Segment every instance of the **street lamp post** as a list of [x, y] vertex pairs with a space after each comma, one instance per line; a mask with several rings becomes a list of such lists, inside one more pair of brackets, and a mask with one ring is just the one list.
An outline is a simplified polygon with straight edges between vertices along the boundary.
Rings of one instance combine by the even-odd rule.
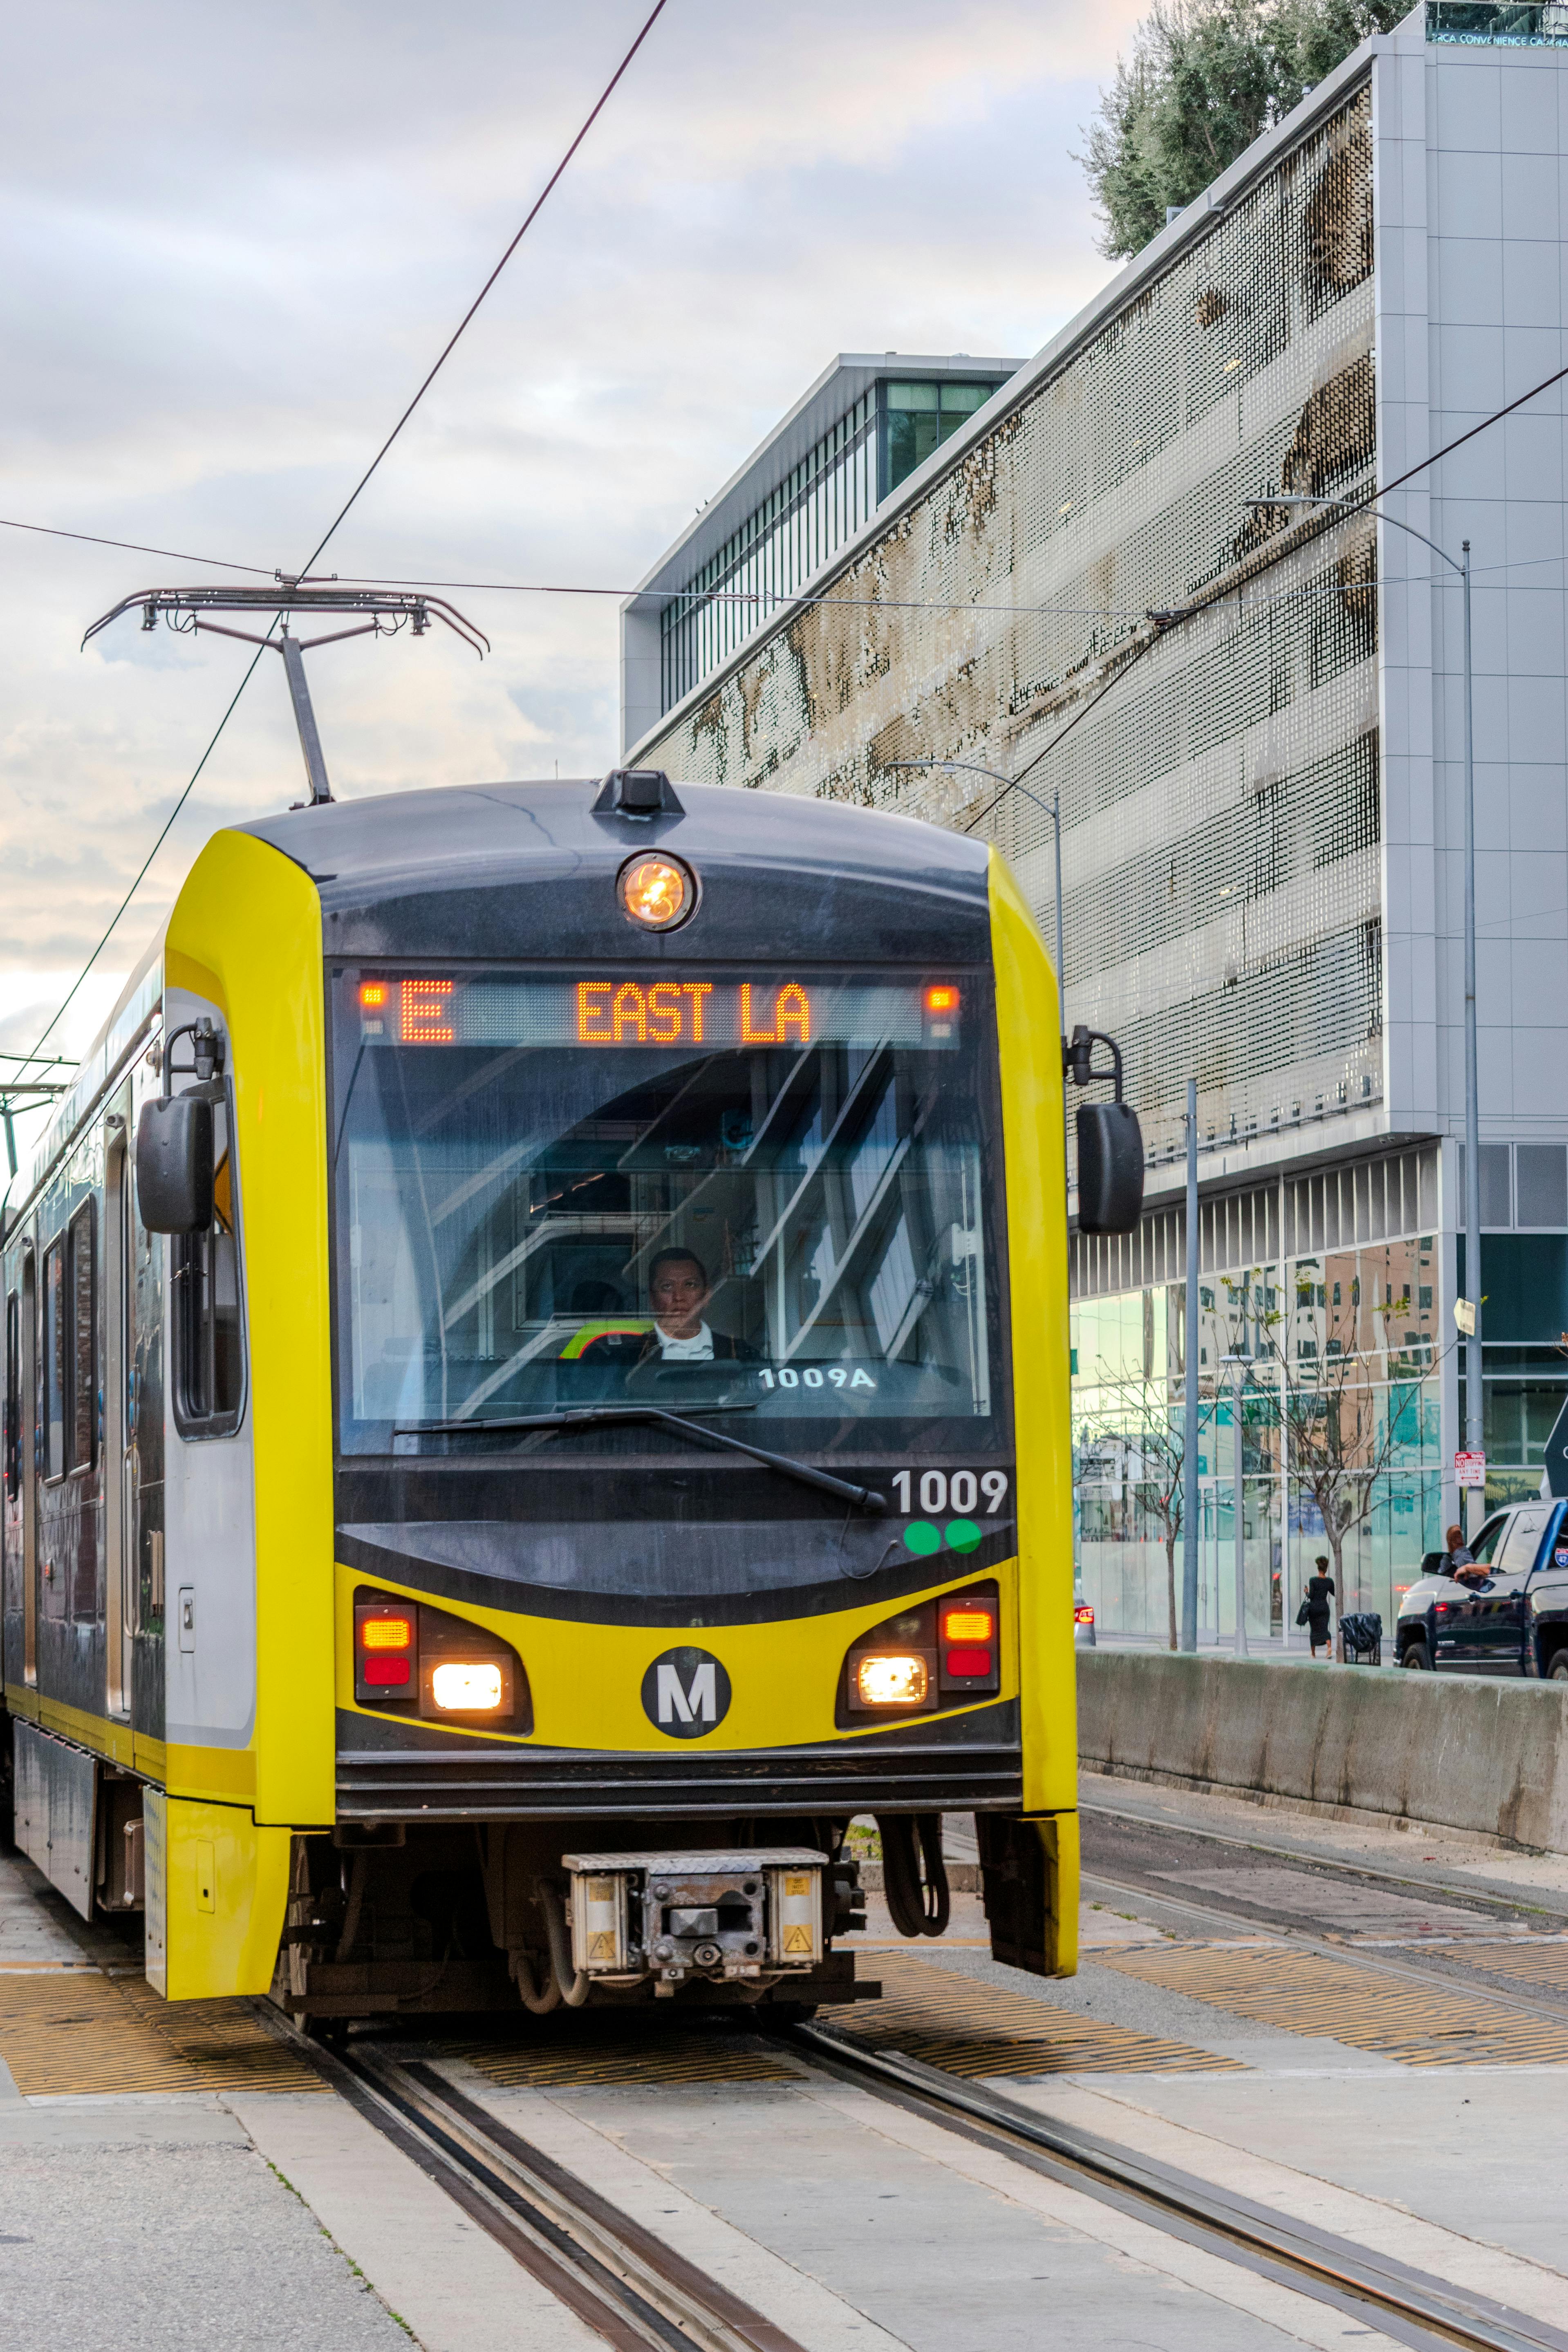
[[[1065, 991], [1063, 965], [1063, 912], [1059, 788], [1052, 803], [1047, 804], [1019, 781], [978, 763], [932, 758], [889, 762], [894, 772], [932, 771], [944, 773], [969, 772], [981, 774], [1019, 792], [1052, 821], [1054, 829], [1056, 912], [1056, 963], [1059, 1005]], [[1066, 1034], [1065, 1011], [1061, 1013], [1062, 1031]]]
[[1234, 1352], [1221, 1360], [1230, 1365], [1233, 1376], [1233, 1522], [1236, 1620], [1233, 1646], [1237, 1656], [1245, 1658], [1249, 1654], [1246, 1624], [1244, 1480], [1244, 1384], [1248, 1358]]
[[1373, 502], [1295, 495], [1263, 498], [1250, 502], [1256, 509], [1330, 508], [1347, 512], [1369, 512], [1423, 543], [1458, 575], [1462, 589], [1464, 763], [1465, 1195], [1466, 1286], [1473, 1310], [1472, 1326], [1466, 1340], [1465, 1448], [1473, 1454], [1484, 1451], [1479, 1219], [1473, 707], [1470, 541], [1465, 539], [1459, 561], [1415, 527], [1385, 513]]

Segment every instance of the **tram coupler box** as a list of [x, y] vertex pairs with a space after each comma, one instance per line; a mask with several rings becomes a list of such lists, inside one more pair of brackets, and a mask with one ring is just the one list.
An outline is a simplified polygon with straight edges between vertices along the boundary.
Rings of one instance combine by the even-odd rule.
[[819, 1967], [824, 1955], [823, 1874], [829, 1859], [823, 1852], [798, 1847], [743, 1851], [566, 1854], [561, 1861], [570, 1878], [570, 1916], [574, 1967], [590, 1977], [628, 1981], [650, 1977], [671, 1989], [691, 1977], [743, 1981]]

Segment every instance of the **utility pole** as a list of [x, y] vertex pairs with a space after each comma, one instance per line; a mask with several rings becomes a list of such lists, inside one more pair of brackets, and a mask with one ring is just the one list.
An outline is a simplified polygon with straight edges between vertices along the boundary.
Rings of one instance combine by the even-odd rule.
[[[1464, 902], [1466, 1167], [1465, 1195], [1466, 1239], [1466, 1285], [1474, 1315], [1466, 1344], [1466, 1446], [1472, 1453], [1484, 1453], [1484, 1403], [1482, 1358], [1479, 1154], [1479, 1087], [1477, 1027], [1475, 802], [1474, 790], [1470, 541], [1462, 541], [1465, 763], [1464, 767], [1465, 898]], [[1479, 1514], [1484, 1519], [1487, 1496], [1479, 1489]], [[1468, 1534], [1472, 1506], [1467, 1500], [1465, 1514]]]
[[[1462, 589], [1464, 756], [1464, 1002], [1465, 1151], [1464, 1209], [1466, 1250], [1465, 1291], [1474, 1316], [1465, 1349], [1466, 1383], [1465, 1448], [1473, 1454], [1484, 1453], [1484, 1420], [1479, 1166], [1479, 1084], [1477, 1024], [1473, 660], [1470, 541], [1463, 540], [1459, 560], [1410, 524], [1385, 512], [1374, 499], [1351, 499], [1312, 494], [1267, 496], [1248, 502], [1256, 510], [1329, 509], [1350, 515], [1367, 514], [1422, 542], [1457, 574]], [[1468, 1533], [1470, 1510], [1461, 1489], [1460, 1505]], [[1485, 1517], [1486, 1501], [1483, 1487], [1478, 1508]]]
[[1198, 1557], [1199, 1313], [1198, 1285], [1200, 1261], [1197, 1181], [1197, 1089], [1195, 1076], [1188, 1080], [1186, 1124], [1186, 1277], [1184, 1312], [1184, 1570], [1181, 1628], [1181, 1649], [1193, 1654], [1197, 1644]]
[[1232, 1370], [1233, 1454], [1233, 1517], [1236, 1621], [1233, 1648], [1237, 1658], [1249, 1655], [1246, 1625], [1243, 1405], [1246, 1357], [1233, 1354], [1227, 1359]]

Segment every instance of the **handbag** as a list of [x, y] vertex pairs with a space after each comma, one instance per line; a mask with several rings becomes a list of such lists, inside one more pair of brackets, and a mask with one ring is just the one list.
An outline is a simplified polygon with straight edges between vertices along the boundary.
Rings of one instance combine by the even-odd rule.
[[1310, 1612], [1307, 1601], [1303, 1599], [1300, 1606], [1295, 1622], [1297, 1627], [1304, 1627], [1308, 1625]]

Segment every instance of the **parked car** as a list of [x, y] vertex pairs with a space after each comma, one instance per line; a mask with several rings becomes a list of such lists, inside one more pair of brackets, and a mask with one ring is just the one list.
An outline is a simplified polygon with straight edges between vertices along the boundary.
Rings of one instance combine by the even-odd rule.
[[1075, 1648], [1096, 1648], [1095, 1611], [1080, 1595], [1075, 1596], [1074, 1617]]
[[1514, 1505], [1487, 1519], [1471, 1546], [1477, 1570], [1462, 1579], [1445, 1571], [1445, 1553], [1426, 1554], [1419, 1580], [1409, 1589], [1401, 1604], [1396, 1630], [1397, 1661], [1402, 1667], [1516, 1675], [1568, 1682], [1568, 1502], [1545, 1501]]

